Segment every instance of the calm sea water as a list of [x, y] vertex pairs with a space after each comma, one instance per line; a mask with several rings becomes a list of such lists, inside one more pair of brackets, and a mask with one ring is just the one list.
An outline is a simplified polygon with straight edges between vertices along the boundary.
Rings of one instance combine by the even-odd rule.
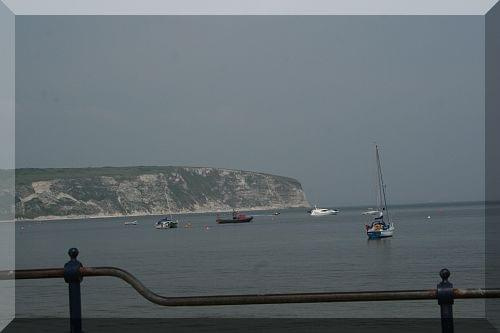
[[[87, 266], [116, 266], [126, 269], [140, 279], [146, 286], [163, 295], [176, 296], [221, 294], [379, 290], [388, 289], [432, 289], [439, 281], [438, 271], [445, 266], [452, 272], [451, 281], [458, 287], [484, 287], [484, 208], [480, 205], [457, 206], [392, 209], [392, 216], [397, 228], [394, 238], [368, 241], [364, 233], [365, 218], [359, 209], [344, 209], [337, 216], [311, 217], [302, 210], [288, 210], [275, 217], [263, 212], [255, 213], [253, 223], [230, 225], [216, 225], [214, 214], [203, 214], [178, 216], [181, 222], [178, 229], [154, 230], [155, 217], [91, 219], [38, 222], [19, 222], [16, 227], [16, 264], [18, 269], [40, 267], [61, 267], [67, 259], [67, 248], [79, 247], [81, 262]], [[115, 278], [87, 277], [82, 283], [83, 313], [85, 317], [367, 317], [438, 317], [439, 309], [435, 301], [409, 301], [401, 302], [269, 305], [165, 308], [149, 303], [123, 282]], [[68, 309], [67, 285], [61, 280], [16, 281], [16, 311], [18, 317], [67, 316]], [[484, 317], [484, 300], [456, 300], [455, 317]], [[127, 226], [122, 223], [136, 219], [139, 225]], [[192, 229], [182, 226], [191, 221]]]

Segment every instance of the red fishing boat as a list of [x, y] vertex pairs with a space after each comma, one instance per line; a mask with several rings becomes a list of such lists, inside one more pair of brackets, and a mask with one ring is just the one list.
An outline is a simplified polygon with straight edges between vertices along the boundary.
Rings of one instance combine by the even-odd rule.
[[216, 221], [218, 224], [233, 223], [243, 223], [252, 221], [253, 217], [254, 216], [248, 216], [244, 214], [233, 210], [232, 219], [222, 219], [218, 214], [217, 217]]

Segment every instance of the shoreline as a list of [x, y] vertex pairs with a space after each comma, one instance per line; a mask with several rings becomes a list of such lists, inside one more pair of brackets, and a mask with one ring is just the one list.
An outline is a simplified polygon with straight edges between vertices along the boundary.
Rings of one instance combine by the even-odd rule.
[[[171, 214], [164, 212], [156, 212], [154, 213], [128, 214], [98, 215], [79, 215], [57, 216], [42, 216], [30, 219], [26, 218], [15, 218], [15, 220], [5, 221], [3, 222], [26, 222], [49, 221], [75, 220], [88, 219], [101, 219], [125, 217], [135, 217], [158, 216]], [[243, 207], [237, 210], [239, 211], [246, 212], [269, 211], [275, 210], [294, 209], [305, 208], [303, 209], [311, 208], [308, 206], [290, 206], [286, 207], [266, 206], [260, 207]], [[232, 212], [234, 210], [225, 208], [226, 209], [212, 210], [180, 211], [171, 213], [173, 216], [178, 215], [205, 214], [211, 213], [215, 214]]]
[[[89, 219], [105, 219], [109, 218], [130, 217], [160, 216], [170, 214], [166, 212], [157, 212], [153, 213], [129, 214], [97, 215], [80, 215], [58, 216], [42, 216], [34, 218], [16, 218], [13, 220], [0, 221], [0, 223], [24, 222], [72, 220]], [[484, 201], [465, 201], [461, 202], [424, 203], [402, 204], [397, 204], [390, 206], [394, 209], [401, 208], [441, 207], [448, 207], [458, 205], [468, 205], [477, 206], [486, 205]], [[237, 210], [247, 212], [268, 211], [290, 209], [307, 209], [313, 206], [288, 206], [284, 207], [270, 206], [262, 206], [260, 207], [243, 207]], [[226, 208], [217, 210], [205, 209], [193, 211], [180, 211], [170, 213], [174, 215], [209, 214], [225, 213], [232, 212], [232, 208]], [[342, 206], [336, 207], [341, 210], [350, 209], [365, 209], [370, 205], [356, 205], [354, 206]], [[500, 205], [500, 202], [495, 202], [494, 205]]]

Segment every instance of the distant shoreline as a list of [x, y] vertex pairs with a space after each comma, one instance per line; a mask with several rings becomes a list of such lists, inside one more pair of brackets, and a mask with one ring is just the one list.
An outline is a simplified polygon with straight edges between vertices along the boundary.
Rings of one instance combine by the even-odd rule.
[[[142, 213], [140, 214], [124, 214], [102, 215], [80, 215], [58, 216], [43, 216], [30, 219], [28, 218], [17, 218], [14, 220], [0, 221], [0, 223], [17, 222], [55, 221], [68, 220], [93, 219], [101, 219], [127, 217], [133, 218], [136, 217], [159, 216], [168, 215], [168, 213], [154, 213], [146, 214]], [[394, 209], [401, 208], [438, 207], [467, 206], [467, 205], [474, 206], [485, 206], [491, 204], [496, 205], [500, 205], [500, 202], [470, 201], [465, 201], [463, 202], [453, 202], [431, 203], [398, 204], [389, 206]], [[275, 207], [277, 206], [266, 206], [262, 207], [242, 207], [238, 209], [238, 211], [247, 212], [270, 211], [274, 211], [292, 209], [308, 209], [312, 206]], [[209, 210], [187, 211], [172, 212], [172, 215], [211, 214], [224, 213], [232, 212], [233, 209], [222, 209], [220, 210]], [[371, 205], [357, 205], [355, 206], [343, 206], [327, 207], [343, 210], [350, 210], [357, 209], [364, 210]]]
[[[475, 206], [480, 205], [496, 205], [500, 204], [500, 201], [496, 202], [476, 201], [448, 201], [444, 202], [424, 202], [412, 203], [390, 204], [388, 205], [389, 209], [392, 208], [427, 207], [439, 207], [460, 206], [471, 205]], [[365, 209], [369, 207], [374, 207], [377, 205], [373, 204], [360, 205], [346, 206], [339, 206], [336, 208], [343, 209], [354, 209], [358, 208]]]
[[[42, 216], [30, 219], [26, 218], [17, 218], [13, 221], [0, 221], [1, 222], [19, 222], [42, 221], [76, 220], [85, 219], [100, 219], [124, 217], [128, 217], [132, 218], [135, 217], [158, 216], [168, 215], [170, 213], [158, 213], [143, 214], [145, 213], [137, 214], [124, 214], [102, 215], [79, 215], [57, 216]], [[280, 207], [272, 206], [265, 206], [263, 207], [252, 207], [254, 208], [245, 207], [239, 208], [238, 211], [247, 212], [270, 211], [275, 211], [289, 209], [307, 209], [311, 207], [307, 206]], [[212, 213], [212, 214], [233, 212], [233, 209], [223, 209], [215, 211], [211, 210], [185, 211], [173, 212], [171, 214], [175, 216], [176, 215], [207, 214]]]

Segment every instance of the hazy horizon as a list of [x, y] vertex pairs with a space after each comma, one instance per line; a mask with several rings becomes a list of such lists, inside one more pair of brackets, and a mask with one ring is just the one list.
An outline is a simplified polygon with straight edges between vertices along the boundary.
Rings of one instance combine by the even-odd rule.
[[122, 17], [85, 17], [21, 16], [16, 19], [16, 168], [35, 167], [172, 166], [201, 166], [255, 171], [291, 177], [300, 181], [311, 204], [341, 206], [374, 202], [375, 163], [373, 149], [374, 140], [380, 145], [383, 169], [390, 204], [429, 202], [467, 202], [484, 201], [484, 17], [400, 17], [396, 16], [346, 17], [211, 17], [128, 16]]

